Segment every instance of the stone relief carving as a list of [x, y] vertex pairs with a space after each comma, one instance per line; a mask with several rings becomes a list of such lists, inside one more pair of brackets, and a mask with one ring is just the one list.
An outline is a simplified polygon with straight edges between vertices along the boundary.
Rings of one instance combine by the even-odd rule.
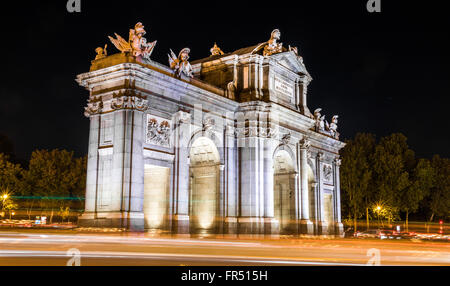
[[309, 149], [310, 147], [310, 141], [305, 137], [301, 139], [299, 143], [300, 143], [300, 148], [303, 149]]
[[193, 78], [193, 70], [188, 60], [189, 58], [190, 49], [189, 48], [185, 48], [183, 49], [182, 49], [177, 57], [174, 52], [170, 49], [170, 54], [168, 55], [169, 59], [169, 64], [171, 69], [174, 70], [175, 74], [179, 77], [182, 73], [189, 77]]
[[148, 115], [146, 140], [147, 143], [161, 146], [170, 147], [170, 137], [171, 129], [169, 121], [163, 120], [159, 121], [155, 118]]
[[324, 181], [328, 183], [333, 183], [333, 170], [331, 165], [327, 164], [323, 164], [323, 171]]
[[220, 55], [224, 55], [224, 52], [218, 47], [216, 43], [214, 43], [214, 46], [210, 49], [211, 55], [212, 56]]
[[143, 37], [146, 33], [143, 26], [141, 22], [139, 22], [135, 25], [134, 29], [130, 29], [128, 42], [115, 32], [116, 39], [112, 38], [113, 37], [108, 36], [110, 40], [118, 50], [119, 50], [123, 53], [128, 52], [132, 53], [133, 56], [137, 57], [141, 57], [145, 59], [149, 60], [157, 41], [154, 41], [148, 44], [145, 37]]
[[103, 107], [103, 103], [100, 95], [97, 97], [93, 96], [89, 98], [87, 107], [85, 107], [85, 111], [84, 114], [86, 117], [90, 117], [92, 115], [98, 114], [102, 112]]
[[332, 137], [336, 139], [339, 139], [339, 135], [340, 135], [337, 131], [338, 115], [333, 115], [331, 123], [328, 123], [325, 119], [325, 115], [322, 116], [320, 112], [321, 112], [322, 108], [317, 108], [314, 112], [313, 119], [314, 117], [315, 123], [315, 131]]
[[137, 93], [133, 90], [127, 90], [123, 91], [119, 91], [118, 93], [113, 93], [113, 98], [111, 101], [111, 109], [115, 110], [122, 109], [136, 109], [142, 111], [146, 110], [148, 108], [146, 96], [142, 96], [141, 94]]

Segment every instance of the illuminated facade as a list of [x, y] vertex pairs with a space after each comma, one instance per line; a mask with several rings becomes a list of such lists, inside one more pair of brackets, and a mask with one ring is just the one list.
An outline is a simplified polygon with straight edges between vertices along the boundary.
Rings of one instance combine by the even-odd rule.
[[76, 81], [90, 92], [85, 114], [90, 120], [88, 167], [85, 212], [79, 221], [80, 225], [122, 227], [138, 230], [146, 229], [176, 233], [259, 234], [331, 234], [342, 233], [340, 206], [339, 167], [340, 163], [338, 152], [345, 145], [338, 140], [337, 130], [325, 122], [326, 128], [319, 128], [323, 120], [318, 111], [312, 115], [307, 106], [307, 87], [311, 79], [296, 48], [285, 48], [276, 42], [278, 35], [274, 30], [270, 41], [225, 54], [215, 45], [209, 57], [188, 63], [186, 57], [172, 55], [171, 68], [125, 50], [119, 53], [108, 56], [99, 50], [89, 72], [78, 76]]

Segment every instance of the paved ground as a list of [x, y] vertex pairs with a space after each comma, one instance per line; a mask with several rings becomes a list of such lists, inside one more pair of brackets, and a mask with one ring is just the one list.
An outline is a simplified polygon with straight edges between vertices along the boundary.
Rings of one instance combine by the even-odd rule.
[[450, 243], [442, 242], [429, 242], [398, 240], [323, 239], [315, 238], [289, 239], [252, 239], [248, 237], [232, 238], [192, 238], [176, 236], [164, 237], [138, 233], [78, 233], [74, 231], [14, 231], [0, 231], [0, 266], [13, 265], [49, 266], [66, 265], [70, 259], [74, 263], [80, 262], [82, 266], [97, 265], [105, 266], [116, 265], [138, 265], [161, 266], [184, 265], [192, 266], [201, 265], [225, 266], [230, 265], [365, 265], [369, 262], [382, 265], [450, 265]]

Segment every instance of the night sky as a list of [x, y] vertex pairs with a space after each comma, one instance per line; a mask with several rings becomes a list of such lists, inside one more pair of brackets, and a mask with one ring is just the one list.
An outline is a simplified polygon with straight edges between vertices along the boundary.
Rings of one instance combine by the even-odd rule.
[[382, 1], [382, 13], [368, 13], [366, 9], [367, 0], [349, 1], [265, 1], [249, 2], [211, 1], [198, 3], [193, 1], [106, 1], [82, 0], [82, 13], [67, 13], [65, 1], [13, 1], [15, 6], [2, 6], [1, 29], [0, 133], [12, 139], [18, 158], [27, 160], [33, 150], [61, 148], [75, 151], [76, 156], [87, 154], [89, 121], [83, 114], [89, 92], [74, 82], [77, 74], [89, 71], [90, 62], [95, 56], [95, 48], [107, 44], [109, 54], [118, 52], [106, 37], [116, 32], [127, 39], [129, 30], [139, 20], [145, 25], [147, 41], [158, 40], [151, 59], [167, 65], [167, 54], [170, 47], [176, 52], [185, 47], [191, 47], [190, 60], [208, 57], [215, 41], [225, 53], [269, 40], [272, 29], [279, 28], [284, 46], [297, 46], [307, 68], [313, 79], [308, 91], [308, 105], [311, 111], [321, 106], [329, 122], [333, 114], [339, 114], [339, 131], [343, 140], [351, 138], [358, 132], [373, 132], [379, 137], [395, 132], [403, 132], [408, 138], [410, 147], [421, 157], [430, 157], [434, 154], [449, 157], [449, 119], [448, 104], [450, 71], [449, 18], [444, 7], [438, 6], [445, 1], [421, 1], [420, 5], [410, 1]]

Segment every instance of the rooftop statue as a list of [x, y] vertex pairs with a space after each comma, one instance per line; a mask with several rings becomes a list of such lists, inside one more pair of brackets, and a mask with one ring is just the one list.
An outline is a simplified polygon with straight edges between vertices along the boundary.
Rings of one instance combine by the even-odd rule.
[[113, 37], [108, 36], [110, 40], [118, 50], [119, 50], [123, 53], [127, 52], [131, 52], [133, 56], [138, 57], [140, 56], [145, 59], [150, 59], [151, 54], [156, 44], [156, 40], [148, 44], [146, 38], [143, 37], [146, 33], [143, 26], [141, 22], [137, 22], [134, 29], [130, 29], [128, 42], [115, 32], [116, 39], [112, 38]]
[[180, 51], [180, 52], [177, 58], [175, 54], [171, 49], [169, 56], [168, 54], [170, 67], [174, 71], [177, 76], [180, 76], [182, 72], [183, 73], [187, 76], [193, 78], [193, 72], [192, 67], [188, 61], [189, 57], [190, 50], [189, 48], [185, 48]]
[[332, 137], [336, 139], [339, 139], [339, 135], [340, 135], [337, 131], [338, 115], [334, 115], [332, 118], [332, 120], [329, 126], [329, 130], [331, 134]]
[[276, 29], [272, 31], [271, 36], [267, 44], [264, 48], [263, 55], [265, 56], [269, 56], [273, 54], [282, 52], [282, 43], [277, 43], [277, 40], [280, 40], [281, 33], [280, 32], [278, 29]]
[[270, 56], [270, 55], [278, 53], [283, 52], [283, 47], [282, 43], [277, 43], [278, 40], [280, 40], [281, 33], [278, 29], [274, 29], [271, 33], [271, 35], [270, 39], [266, 42], [259, 44], [252, 52], [252, 54], [256, 53], [262, 49], [263, 49], [263, 56]]
[[95, 49], [95, 51], [97, 54], [95, 58], [95, 60], [103, 58], [107, 56], [107, 52], [106, 47], [107, 49], [107, 44], [105, 44], [104, 48], [98, 47]]
[[325, 130], [325, 114], [323, 117], [320, 112], [323, 109], [319, 108], [318, 108], [314, 111], [315, 127], [316, 132], [322, 132], [322, 134]]
[[216, 43], [214, 43], [214, 46], [210, 49], [211, 55], [211, 56], [220, 55], [224, 55], [224, 52], [218, 47]]

